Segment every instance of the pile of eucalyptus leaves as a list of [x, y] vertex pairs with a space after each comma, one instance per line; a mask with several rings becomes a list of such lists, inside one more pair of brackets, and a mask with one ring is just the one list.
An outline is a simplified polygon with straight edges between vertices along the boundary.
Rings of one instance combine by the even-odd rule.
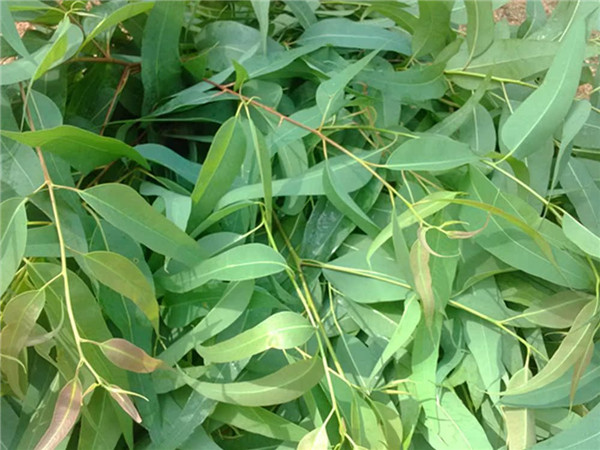
[[[600, 447], [600, 352], [598, 341], [600, 289], [600, 74], [592, 65], [600, 50], [598, 3], [560, 0], [549, 17], [540, 1], [528, 0], [525, 23], [495, 22], [493, 12], [505, 2], [488, 0], [424, 1], [95, 1], [1, 1], [1, 259], [1, 442], [6, 449], [437, 449], [588, 449]], [[14, 22], [28, 22], [28, 31], [21, 37]]]

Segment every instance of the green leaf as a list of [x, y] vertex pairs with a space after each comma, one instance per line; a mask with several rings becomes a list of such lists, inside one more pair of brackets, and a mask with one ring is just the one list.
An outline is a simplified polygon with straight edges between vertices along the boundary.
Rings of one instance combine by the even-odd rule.
[[584, 417], [569, 429], [562, 432], [553, 437], [534, 446], [533, 449], [538, 450], [561, 450], [565, 449], [574, 450], [585, 450], [597, 447], [600, 443], [600, 431], [597, 425], [600, 418], [600, 407], [596, 406]]
[[[272, 193], [274, 197], [281, 196], [314, 195], [325, 195], [323, 183], [323, 173], [325, 166], [325, 161], [315, 165], [301, 175], [293, 178], [276, 180], [272, 182]], [[364, 186], [371, 179], [371, 174], [360, 165], [356, 160], [345, 155], [340, 155], [328, 159], [331, 173], [333, 177], [339, 180], [338, 189], [347, 192], [352, 192]], [[220, 199], [215, 208], [219, 209], [236, 202], [262, 197], [263, 193], [263, 184], [254, 184], [231, 190]], [[366, 153], [361, 152], [355, 155], [364, 161], [372, 162], [378, 159], [379, 152]]]
[[467, 15], [467, 32], [466, 39], [469, 52], [469, 61], [478, 56], [482, 53], [492, 44], [494, 36], [494, 28], [493, 5], [492, 0], [466, 0], [465, 4]]
[[49, 98], [43, 94], [31, 89], [28, 104], [33, 121], [34, 126], [30, 128], [38, 130], [52, 128], [62, 125], [63, 120], [61, 112], [55, 103]]
[[250, 117], [248, 119], [249, 128], [258, 164], [263, 190], [263, 195], [265, 207], [265, 219], [269, 228], [271, 227], [271, 219], [273, 212], [272, 189], [271, 155], [264, 138], [263, 134], [258, 130]]
[[297, 450], [327, 450], [329, 447], [329, 440], [327, 435], [327, 431], [324, 425], [313, 430], [308, 433], [302, 438], [297, 447]]
[[24, 373], [25, 367], [18, 363], [21, 351], [26, 347], [28, 339], [45, 304], [45, 290], [27, 291], [12, 298], [6, 305], [3, 312], [3, 319], [4, 325], [0, 334], [1, 338], [0, 347], [3, 358], [1, 368], [11, 389], [21, 398], [26, 394], [23, 388], [26, 378]]
[[578, 85], [581, 71], [581, 65], [585, 51], [585, 24], [582, 20], [573, 25], [559, 47], [554, 60], [541, 86], [525, 100], [505, 122], [501, 131], [501, 139], [509, 150], [508, 154], [518, 158], [522, 158], [531, 154], [540, 148], [539, 143], [544, 141], [551, 136], [565, 117], [572, 102]]
[[27, 57], [29, 53], [20, 37], [16, 27], [15, 22], [9, 8], [8, 3], [2, 2], [0, 5], [0, 21], [2, 36], [17, 53], [22, 57]]
[[442, 64], [432, 64], [424, 67], [417, 67], [399, 72], [395, 72], [368, 70], [362, 71], [355, 80], [365, 83], [370, 87], [381, 91], [383, 96], [395, 100], [409, 103], [441, 98], [447, 90], [447, 84], [443, 76], [443, 72], [444, 68]]
[[29, 80], [39, 79], [44, 73], [66, 60], [75, 54], [83, 38], [80, 28], [70, 22], [66, 17], [58, 28], [57, 28], [50, 41], [34, 52], [27, 57], [18, 59], [10, 64], [0, 65], [0, 85], [4, 86]]
[[314, 329], [305, 318], [296, 313], [290, 312], [278, 312], [256, 326], [230, 339], [211, 346], [199, 346], [195, 349], [209, 363], [221, 363], [235, 361], [247, 358], [272, 348], [282, 350], [299, 346], [305, 343], [314, 334]]
[[319, 357], [313, 357], [308, 359], [295, 362], [267, 376], [250, 381], [227, 383], [213, 383], [202, 381], [198, 381], [186, 375], [182, 375], [190, 386], [207, 397], [225, 403], [246, 406], [265, 406], [285, 403], [296, 399], [316, 385], [324, 375], [323, 363]]
[[595, 234], [600, 236], [600, 212], [597, 207], [596, 199], [600, 197], [600, 189], [596, 184], [583, 159], [570, 157], [564, 172], [560, 178], [560, 182], [563, 188], [567, 191], [567, 195], [573, 204], [577, 212], [578, 217], [582, 224]]
[[386, 164], [386, 168], [393, 170], [413, 170], [436, 171], [453, 169], [462, 165], [476, 162], [480, 158], [472, 152], [467, 145], [443, 136], [438, 136], [432, 135], [410, 140], [399, 146], [391, 155]]
[[173, 292], [186, 292], [202, 285], [211, 280], [232, 281], [239, 281], [262, 277], [281, 272], [287, 268], [285, 261], [278, 252], [263, 244], [256, 243], [238, 246], [199, 263], [189, 270], [172, 275], [159, 277], [158, 282], [166, 289]]
[[[419, 296], [423, 310], [423, 315], [428, 327], [432, 322], [434, 313], [436, 308], [432, 282], [432, 277], [429, 264], [430, 256], [429, 250], [423, 246], [421, 239], [417, 239], [412, 246], [410, 253], [410, 265], [414, 282], [414, 286], [415, 290]], [[420, 229], [418, 233], [422, 233]]]
[[144, 88], [143, 111], [151, 111], [157, 101], [169, 95], [177, 92], [180, 85], [181, 65], [179, 54], [179, 37], [183, 23], [185, 7], [184, 2], [156, 2], [149, 15], [144, 28], [141, 51], [142, 62], [141, 67], [141, 76]]
[[11, 282], [17, 270], [24, 255], [27, 238], [27, 217], [25, 209], [25, 200], [18, 198], [11, 198], [0, 203], [0, 257], [2, 261], [0, 272], [0, 294], [4, 294]]
[[[496, 257], [515, 268], [563, 286], [587, 289], [592, 281], [588, 266], [578, 257], [563, 249], [568, 243], [557, 226], [540, 217], [533, 209], [519, 198], [502, 192], [477, 170], [471, 166], [468, 177], [464, 180], [466, 189], [474, 200], [488, 205], [492, 209], [488, 212], [469, 206], [463, 206], [458, 216], [476, 230], [487, 223], [480, 233], [472, 238], [475, 242]], [[553, 262], [548, 256], [553, 256]]]
[[418, 57], [429, 54], [436, 54], [444, 48], [451, 35], [450, 22], [450, 17], [453, 1], [445, 0], [433, 2], [425, 0], [419, 0], [419, 17], [415, 27], [412, 42], [413, 57]]
[[333, 172], [330, 167], [329, 161], [326, 161], [323, 173], [323, 185], [325, 193], [328, 199], [334, 206], [354, 223], [362, 230], [370, 236], [374, 237], [380, 232], [379, 228], [358, 206], [348, 193], [338, 188], [340, 181], [333, 179]]
[[238, 176], [246, 151], [246, 143], [245, 138], [236, 118], [232, 117], [223, 124], [216, 133], [203, 166], [201, 170], [191, 197], [194, 204], [192, 216], [194, 225], [209, 215], [219, 200], [229, 189], [234, 180]]
[[270, 0], [251, 0], [252, 6], [258, 21], [261, 35], [262, 49], [262, 53], [266, 53], [267, 47], [267, 40], [269, 25], [269, 12]]
[[384, 50], [397, 52], [407, 55], [411, 53], [410, 48], [410, 39], [407, 33], [389, 31], [374, 25], [354, 21], [344, 18], [333, 18], [319, 21], [306, 30], [301, 36], [297, 43], [304, 45], [312, 45], [317, 44], [321, 46], [329, 45], [346, 48], [355, 48], [373, 50]]
[[[446, 207], [457, 196], [456, 192], [441, 191], [435, 192], [425, 197], [418, 202], [412, 205], [412, 209], [407, 210], [398, 215], [396, 225], [401, 229], [406, 228], [416, 223], [420, 220], [424, 219]], [[384, 244], [388, 239], [392, 238], [393, 230], [392, 224], [388, 224], [379, 234], [374, 240], [367, 254], [367, 258], [370, 259], [373, 253]]]
[[174, 172], [190, 183], [194, 184], [198, 178], [201, 167], [201, 165], [182, 157], [171, 149], [158, 144], [142, 144], [134, 147], [144, 158], [150, 161], [158, 163]]
[[201, 247], [192, 239], [149, 205], [130, 187], [118, 184], [103, 184], [78, 192], [82, 199], [107, 221], [144, 245], [157, 252], [182, 262], [191, 267], [207, 256]]
[[98, 251], [85, 254], [84, 258], [91, 273], [99, 281], [117, 292], [131, 299], [140, 309], [148, 319], [158, 333], [159, 319], [159, 313], [158, 304], [154, 295], [153, 288], [149, 283], [141, 271], [127, 258], [119, 254], [106, 251]]
[[155, 2], [137, 2], [127, 4], [116, 10], [104, 18], [95, 26], [93, 30], [88, 33], [83, 43], [81, 44], [80, 51], [97, 36], [105, 31], [130, 18], [150, 10], [155, 6]]
[[367, 251], [370, 241], [364, 239], [356, 248], [322, 266], [324, 275], [331, 284], [349, 298], [360, 303], [369, 303], [394, 301], [405, 298], [409, 287], [404, 280], [399, 278], [400, 271], [396, 262], [383, 250], [376, 251], [368, 260]]
[[182, 195], [151, 183], [144, 182], [140, 187], [140, 194], [148, 196], [157, 196], [162, 199], [165, 206], [167, 219], [174, 223], [179, 228], [184, 231], [185, 231], [191, 213], [192, 203], [190, 197], [186, 195]]
[[97, 389], [93, 394], [89, 403], [85, 408], [81, 422], [81, 431], [79, 435], [79, 448], [114, 448], [117, 444], [121, 436], [117, 417], [113, 410], [109, 395], [102, 389]]
[[344, 90], [347, 84], [359, 73], [365, 68], [377, 53], [377, 51], [374, 51], [361, 59], [349, 65], [339, 72], [335, 74], [329, 79], [321, 83], [317, 89], [316, 96], [316, 102], [324, 118], [326, 118], [335, 113], [344, 105]]
[[562, 227], [565, 235], [568, 239], [580, 248], [584, 252], [600, 260], [600, 237], [593, 233], [570, 215], [566, 212], [563, 217]]
[[559, 347], [545, 366], [532, 378], [524, 385], [514, 388], [510, 388], [506, 391], [506, 395], [516, 395], [532, 391], [545, 386], [558, 379], [574, 365], [577, 361], [585, 352], [594, 335], [599, 319], [594, 317], [596, 310], [596, 301], [591, 301], [579, 313], [569, 331], [561, 343]]
[[309, 0], [284, 0], [284, 2], [298, 20], [300, 24], [304, 29], [308, 29], [312, 25], [317, 22], [317, 20], [312, 8], [311, 8]]
[[[534, 411], [526, 408], [516, 408], [506, 407], [504, 410], [505, 422], [507, 430], [507, 443], [509, 449], [524, 449], [529, 448], [536, 443], [536, 432]], [[528, 368], [524, 368], [513, 375], [508, 384], [508, 388], [517, 388], [525, 384], [531, 377], [531, 373]]]
[[2, 135], [32, 147], [41, 147], [45, 151], [55, 154], [66, 160], [77, 169], [87, 173], [98, 166], [103, 165], [122, 157], [128, 158], [149, 169], [147, 161], [133, 148], [119, 140], [103, 136], [69, 125], [62, 125], [54, 128], [36, 131], [21, 132], [1, 131]]
[[304, 436], [308, 434], [306, 429], [266, 409], [240, 406], [220, 403], [211, 414], [211, 418], [237, 428], [279, 440], [297, 442], [301, 440]]

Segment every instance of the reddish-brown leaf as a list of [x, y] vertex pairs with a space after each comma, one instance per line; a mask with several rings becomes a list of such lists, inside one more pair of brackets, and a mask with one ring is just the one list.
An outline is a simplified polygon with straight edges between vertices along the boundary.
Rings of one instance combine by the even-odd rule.
[[124, 339], [114, 338], [101, 343], [100, 347], [105, 356], [115, 365], [123, 369], [139, 373], [150, 373], [161, 367], [165, 368], [164, 362], [148, 355], [145, 351]]
[[115, 386], [109, 386], [108, 391], [111, 396], [119, 405], [135, 422], [140, 423], [143, 421], [129, 396], [117, 387]]
[[68, 434], [75, 424], [78, 418], [80, 412], [82, 401], [82, 387], [79, 379], [74, 378], [65, 385], [60, 392], [57, 399], [52, 419], [49, 427], [35, 448], [35, 450], [51, 450], [57, 447]]

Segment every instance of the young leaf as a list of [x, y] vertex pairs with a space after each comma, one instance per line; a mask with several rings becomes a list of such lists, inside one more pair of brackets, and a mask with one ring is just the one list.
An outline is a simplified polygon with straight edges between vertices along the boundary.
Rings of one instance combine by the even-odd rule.
[[46, 432], [35, 447], [36, 450], [51, 450], [57, 447], [69, 433], [77, 421], [81, 408], [83, 397], [82, 387], [78, 378], [74, 378], [65, 384], [61, 390], [57, 398], [54, 411], [50, 425]]
[[14, 140], [32, 147], [40, 147], [44, 150], [55, 154], [68, 161], [72, 166], [86, 174], [98, 166], [103, 165], [122, 157], [128, 158], [138, 163], [144, 167], [149, 168], [147, 161], [133, 148], [123, 142], [113, 138], [99, 135], [70, 125], [62, 125], [54, 128], [27, 132], [0, 131], [1, 134]]
[[303, 345], [313, 334], [315, 330], [306, 319], [298, 314], [291, 312], [278, 312], [256, 326], [230, 339], [211, 346], [199, 346], [195, 349], [209, 363], [224, 363], [244, 359], [265, 351], [271, 348], [282, 350]]
[[2, 262], [0, 270], [0, 294], [4, 293], [12, 281], [13, 277], [17, 270], [24, 255], [27, 238], [27, 218], [25, 208], [25, 200], [18, 198], [11, 198], [0, 203], [0, 258]]
[[141, 349], [126, 340], [118, 338], [113, 338], [99, 344], [103, 354], [114, 364], [119, 367], [126, 370], [138, 373], [150, 373], [158, 369], [167, 367], [162, 360], [153, 358]]
[[106, 220], [113, 225], [156, 252], [160, 253], [182, 262], [189, 266], [194, 266], [207, 255], [197, 243], [171, 222], [146, 203], [142, 197], [130, 187], [120, 184], [103, 184], [78, 192], [82, 199], [87, 203]]
[[204, 284], [211, 280], [232, 281], [247, 280], [271, 275], [282, 271], [287, 268], [285, 261], [278, 252], [263, 244], [256, 243], [237, 246], [216, 256], [201, 262], [191, 269], [169, 276], [158, 277], [158, 282], [166, 289], [172, 292], [187, 292]]
[[196, 380], [186, 375], [182, 375], [190, 386], [207, 397], [221, 402], [245, 406], [266, 406], [289, 402], [301, 396], [317, 384], [323, 376], [324, 372], [322, 360], [317, 356], [312, 358], [295, 362], [267, 376], [251, 381], [228, 383], [213, 383]]
[[501, 138], [509, 151], [508, 155], [518, 158], [523, 158], [537, 151], [540, 147], [539, 143], [544, 141], [551, 136], [567, 114], [578, 86], [585, 49], [585, 23], [582, 19], [574, 23], [561, 43], [554, 60], [541, 86], [525, 100], [505, 122], [501, 131]]
[[148, 319], [158, 333], [159, 314], [158, 304], [154, 295], [153, 288], [139, 269], [128, 258], [116, 253], [104, 251], [99, 251], [85, 254], [84, 259], [93, 276], [99, 281], [117, 292], [131, 299], [140, 309]]
[[127, 394], [119, 388], [115, 386], [110, 386], [107, 388], [110, 395], [129, 416], [137, 423], [141, 423], [142, 419], [139, 414], [133, 403]]

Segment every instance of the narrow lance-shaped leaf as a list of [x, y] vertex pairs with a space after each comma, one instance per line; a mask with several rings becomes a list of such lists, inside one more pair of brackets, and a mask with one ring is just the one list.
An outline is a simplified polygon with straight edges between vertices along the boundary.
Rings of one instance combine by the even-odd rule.
[[127, 4], [120, 8], [114, 11], [106, 17], [99, 23], [95, 27], [92, 31], [88, 33], [79, 50], [81, 50], [97, 36], [110, 28], [115, 26], [124, 21], [139, 14], [146, 12], [154, 7], [154, 2], [138, 2]]
[[188, 384], [203, 395], [217, 401], [245, 406], [266, 406], [289, 402], [299, 397], [316, 385], [321, 379], [324, 374], [323, 362], [318, 356], [295, 362], [267, 376], [251, 381], [227, 383], [213, 383], [196, 380], [186, 375], [182, 374]]
[[238, 246], [224, 252], [197, 265], [192, 269], [169, 276], [158, 278], [158, 282], [166, 289], [173, 292], [186, 292], [202, 285], [211, 280], [234, 281], [246, 280], [271, 275], [285, 270], [287, 266], [281, 255], [270, 247], [256, 243]]
[[244, 359], [272, 348], [277, 349], [286, 349], [302, 345], [313, 335], [314, 329], [305, 318], [296, 313], [287, 311], [274, 314], [258, 325], [230, 339], [211, 346], [199, 346], [195, 348], [206, 361], [213, 363], [222, 363]]
[[0, 203], [0, 258], [2, 262], [0, 266], [0, 294], [4, 293], [10, 284], [18, 268], [25, 251], [27, 236], [27, 219], [24, 200], [17, 198], [11, 198]]
[[159, 100], [178, 91], [181, 84], [180, 78], [181, 74], [181, 63], [179, 55], [179, 44], [180, 34], [184, 19], [185, 2], [157, 2], [149, 15], [144, 27], [141, 51], [142, 62], [141, 67], [141, 76], [144, 89], [143, 111], [149, 112]]
[[150, 373], [159, 368], [167, 368], [163, 361], [150, 356], [143, 350], [126, 340], [118, 338], [113, 338], [99, 344], [99, 346], [105, 356], [115, 365], [123, 369], [138, 373]]
[[339, 189], [328, 161], [326, 161], [323, 173], [323, 186], [328, 200], [341, 212], [345, 215], [369, 236], [374, 237], [380, 232], [379, 228], [367, 215], [364, 211], [362, 211], [348, 193], [343, 190]]
[[413, 245], [410, 252], [410, 264], [415, 284], [415, 290], [419, 295], [423, 309], [425, 320], [429, 327], [431, 325], [435, 308], [435, 301], [432, 284], [432, 278], [429, 264], [430, 254], [422, 244], [420, 239], [417, 239]]
[[232, 117], [221, 126], [214, 137], [207, 156], [201, 170], [191, 197], [194, 204], [190, 225], [194, 227], [210, 214], [219, 200], [229, 189], [239, 172], [246, 153], [246, 140], [236, 117]]
[[585, 37], [586, 27], [583, 19], [574, 23], [565, 37], [541, 86], [526, 99], [506, 121], [501, 131], [501, 138], [509, 151], [508, 155], [518, 158], [526, 157], [542, 147], [538, 144], [551, 136], [567, 114], [578, 86], [585, 49], [586, 42]]
[[377, 53], [377, 51], [374, 51], [369, 54], [358, 61], [351, 64], [338, 73], [334, 75], [328, 80], [321, 83], [317, 89], [316, 96], [316, 102], [322, 114], [324, 119], [337, 112], [344, 104], [344, 100], [343, 96], [346, 85], [359, 73], [364, 69]]
[[258, 163], [261, 180], [263, 188], [263, 194], [267, 226], [270, 228], [273, 213], [272, 186], [271, 156], [263, 135], [256, 127], [250, 116], [248, 119], [249, 128]]
[[565, 213], [562, 220], [562, 228], [566, 237], [584, 252], [600, 260], [600, 236], [593, 233], [587, 228], [583, 226], [580, 222], [576, 220], [569, 214]]
[[140, 309], [146, 316], [156, 331], [158, 332], [159, 311], [158, 304], [154, 295], [153, 289], [145, 277], [135, 264], [125, 257], [116, 253], [104, 251], [98, 251], [84, 255], [84, 258], [93, 275], [102, 283], [119, 293], [131, 299]]
[[446, 44], [451, 32], [450, 25], [450, 17], [453, 1], [446, 0], [433, 2], [425, 0], [419, 0], [419, 16], [413, 36], [412, 43], [413, 56], [416, 57], [439, 52]]
[[392, 154], [387, 162], [386, 167], [392, 170], [410, 170], [433, 171], [453, 169], [462, 165], [478, 161], [479, 157], [469, 149], [468, 145], [443, 136], [438, 136], [432, 135], [410, 140], [401, 145]]
[[35, 448], [35, 450], [51, 450], [57, 447], [69, 433], [77, 421], [80, 412], [82, 401], [82, 387], [78, 378], [74, 378], [67, 383], [61, 390], [58, 396], [51, 422], [49, 427]]
[[34, 147], [40, 147], [44, 150], [55, 154], [68, 161], [72, 166], [81, 171], [87, 173], [97, 167], [108, 163], [122, 157], [130, 159], [149, 169], [147, 161], [132, 147], [117, 139], [99, 135], [83, 129], [69, 125], [62, 125], [57, 127], [43, 130], [22, 132], [8, 131], [2, 131], [1, 134], [21, 143]]
[[[509, 450], [520, 450], [529, 448], [536, 443], [536, 431], [534, 409], [506, 407], [504, 409], [505, 422], [507, 431], [507, 444]], [[524, 367], [512, 376], [508, 384], [508, 389], [517, 388], [526, 384], [531, 377], [531, 373], [529, 369]]]
[[494, 27], [493, 4], [491, 0], [465, 0], [465, 5], [467, 13], [467, 33], [466, 38], [469, 51], [469, 61], [482, 53], [490, 46], [494, 38]]
[[182, 262], [189, 266], [193, 266], [208, 255], [195, 241], [153, 208], [134, 190], [128, 186], [120, 184], [102, 184], [77, 193], [97, 212], [106, 220], [152, 250]]
[[252, 295], [254, 287], [254, 279], [243, 281], [230, 283], [226, 290], [219, 301], [199, 323], [195, 327], [172, 344], [162, 354], [161, 352], [160, 357], [167, 365], [173, 365], [178, 361], [188, 352], [205, 341], [221, 332], [232, 324], [235, 320], [239, 318], [246, 309], [248, 305]]
[[107, 389], [110, 395], [129, 416], [137, 423], [141, 423], [142, 419], [139, 414], [132, 401], [126, 393], [122, 390], [116, 386], [108, 386]]
[[596, 314], [597, 305], [595, 301], [591, 301], [580, 311], [571, 328], [556, 351], [546, 365], [530, 380], [522, 386], [513, 389], [509, 388], [506, 392], [507, 395], [514, 395], [529, 392], [547, 385], [557, 379], [566, 372], [585, 356], [590, 342], [593, 338], [599, 319]]

